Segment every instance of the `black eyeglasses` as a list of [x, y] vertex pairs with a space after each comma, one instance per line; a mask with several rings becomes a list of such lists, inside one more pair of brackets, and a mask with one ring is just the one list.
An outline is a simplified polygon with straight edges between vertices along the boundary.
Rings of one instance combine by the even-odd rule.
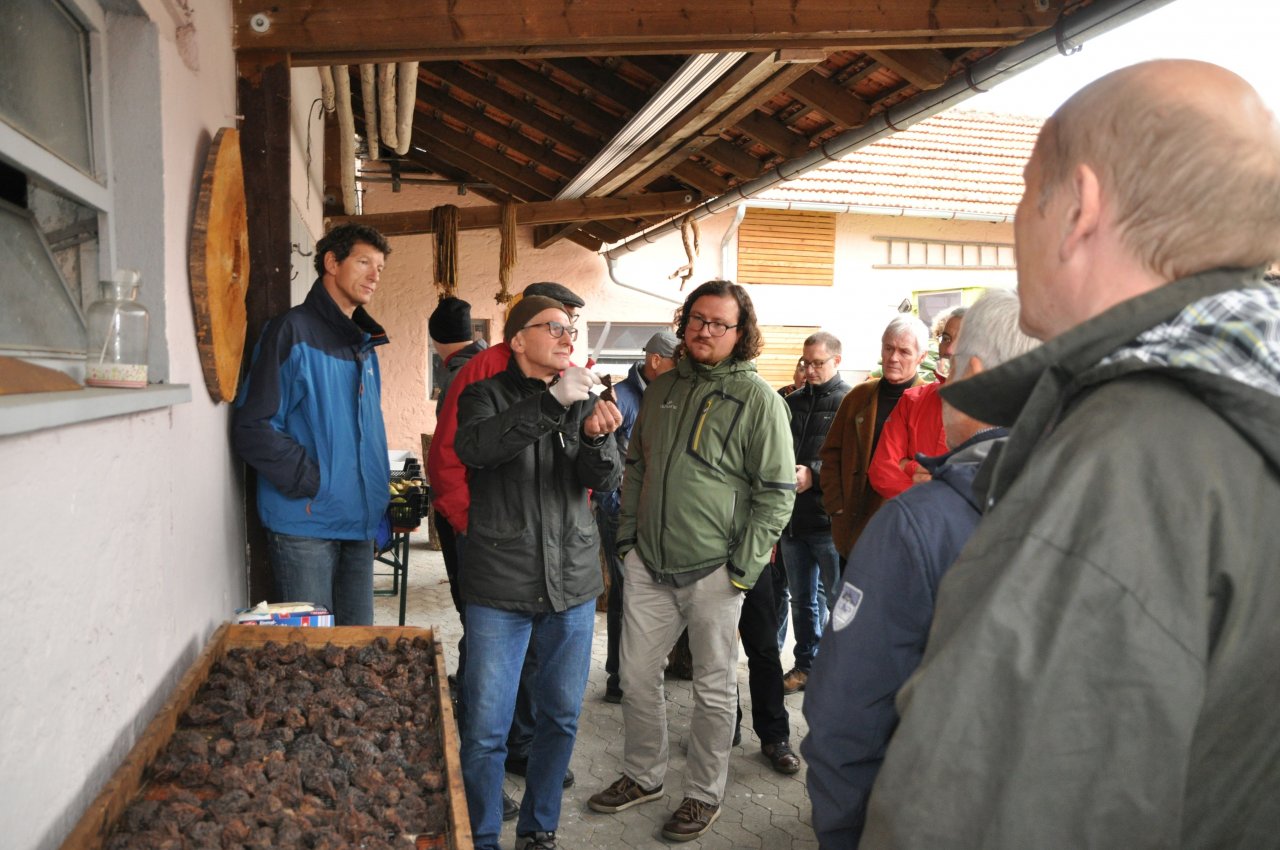
[[695, 333], [700, 331], [705, 327], [711, 337], [721, 337], [725, 335], [728, 330], [738, 327], [739, 325], [728, 325], [721, 322], [709, 321], [700, 316], [694, 314], [689, 317], [687, 328]]
[[545, 326], [553, 339], [558, 339], [567, 334], [571, 340], [576, 340], [579, 332], [576, 328], [554, 321], [537, 323], [524, 326], [521, 330]]
[[798, 364], [800, 368], [807, 370], [812, 369], [816, 371], [821, 369], [834, 358], [827, 358], [825, 359], [809, 361], [801, 359]]

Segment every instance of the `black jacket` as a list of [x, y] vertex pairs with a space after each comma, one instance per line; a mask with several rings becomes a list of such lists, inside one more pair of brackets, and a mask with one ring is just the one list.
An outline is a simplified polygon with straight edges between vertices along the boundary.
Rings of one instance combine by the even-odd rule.
[[443, 374], [439, 382], [435, 413], [438, 421], [441, 415], [445, 399], [450, 385], [455, 377], [468, 362], [478, 353], [488, 348], [488, 343], [483, 340], [476, 340], [467, 346], [453, 353], [443, 363]]
[[820, 481], [821, 462], [819, 453], [840, 404], [851, 387], [837, 374], [825, 383], [818, 385], [809, 384], [784, 398], [790, 412], [792, 433], [796, 464], [809, 466], [813, 483], [810, 489], [797, 494], [791, 520], [785, 532], [790, 535], [826, 531], [831, 527], [830, 518], [824, 509]]
[[469, 386], [460, 395], [456, 453], [469, 470], [470, 506], [461, 594], [466, 602], [507, 610], [538, 612], [562, 611], [596, 598], [603, 591], [596, 527], [588, 498], [588, 488], [604, 491], [618, 488], [623, 465], [614, 439], [586, 440], [581, 426], [595, 400], [579, 402], [566, 409], [551, 396], [544, 381], [524, 376], [514, 356], [504, 372]]

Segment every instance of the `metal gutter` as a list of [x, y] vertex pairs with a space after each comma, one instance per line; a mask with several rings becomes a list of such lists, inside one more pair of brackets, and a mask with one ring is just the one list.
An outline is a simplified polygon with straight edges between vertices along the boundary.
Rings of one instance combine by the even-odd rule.
[[1061, 20], [1057, 25], [1024, 41], [981, 60], [937, 89], [925, 92], [876, 116], [866, 125], [846, 131], [799, 158], [782, 163], [767, 173], [706, 201], [689, 211], [652, 227], [601, 251], [608, 258], [636, 250], [679, 228], [681, 222], [687, 215], [696, 220], [721, 212], [785, 181], [868, 145], [956, 105], [1004, 80], [1031, 68], [1058, 52], [1068, 55], [1089, 39], [1096, 37], [1171, 1], [1167, 0], [1100, 0]]

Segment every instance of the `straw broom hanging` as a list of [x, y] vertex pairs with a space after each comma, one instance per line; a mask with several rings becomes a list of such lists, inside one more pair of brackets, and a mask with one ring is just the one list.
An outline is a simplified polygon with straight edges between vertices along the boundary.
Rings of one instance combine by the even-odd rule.
[[441, 297], [455, 297], [457, 288], [456, 278], [457, 268], [457, 247], [459, 212], [455, 205], [441, 205], [432, 209], [432, 217], [435, 236], [434, 253], [434, 283]]
[[500, 240], [499, 292], [495, 295], [495, 301], [500, 305], [508, 305], [513, 297], [510, 287], [512, 274], [517, 260], [516, 227], [516, 203], [508, 201], [501, 205], [501, 220], [499, 228]]

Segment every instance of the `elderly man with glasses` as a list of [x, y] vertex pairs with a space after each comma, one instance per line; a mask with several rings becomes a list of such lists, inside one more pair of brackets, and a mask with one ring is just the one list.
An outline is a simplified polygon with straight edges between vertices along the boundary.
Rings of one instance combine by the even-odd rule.
[[832, 539], [831, 520], [824, 507], [820, 481], [821, 461], [819, 453], [842, 401], [851, 388], [838, 373], [842, 349], [840, 340], [828, 332], [818, 332], [805, 339], [802, 359], [807, 381], [804, 387], [788, 396], [797, 483], [797, 495], [791, 517], [778, 544], [786, 567], [791, 600], [791, 617], [795, 639], [793, 668], [782, 678], [784, 694], [792, 694], [804, 689], [830, 607], [830, 599], [840, 572], [840, 558]]
[[594, 375], [569, 361], [576, 333], [560, 301], [531, 295], [511, 309], [503, 331], [512, 358], [504, 372], [468, 387], [460, 396], [456, 451], [470, 472], [471, 503], [461, 593], [466, 604], [468, 671], [462, 687], [467, 711], [462, 730], [463, 776], [476, 848], [497, 850], [503, 814], [502, 790], [507, 736], [513, 717], [522, 663], [531, 645], [539, 662], [532, 683], [536, 720], [526, 768], [526, 789], [517, 824], [517, 848], [554, 849], [560, 812], [563, 780], [571, 755], [590, 664], [595, 599], [603, 590], [598, 557], [598, 540], [587, 495], [589, 489], [612, 490], [621, 481], [622, 461], [612, 434], [623, 421], [615, 404], [590, 396]]

